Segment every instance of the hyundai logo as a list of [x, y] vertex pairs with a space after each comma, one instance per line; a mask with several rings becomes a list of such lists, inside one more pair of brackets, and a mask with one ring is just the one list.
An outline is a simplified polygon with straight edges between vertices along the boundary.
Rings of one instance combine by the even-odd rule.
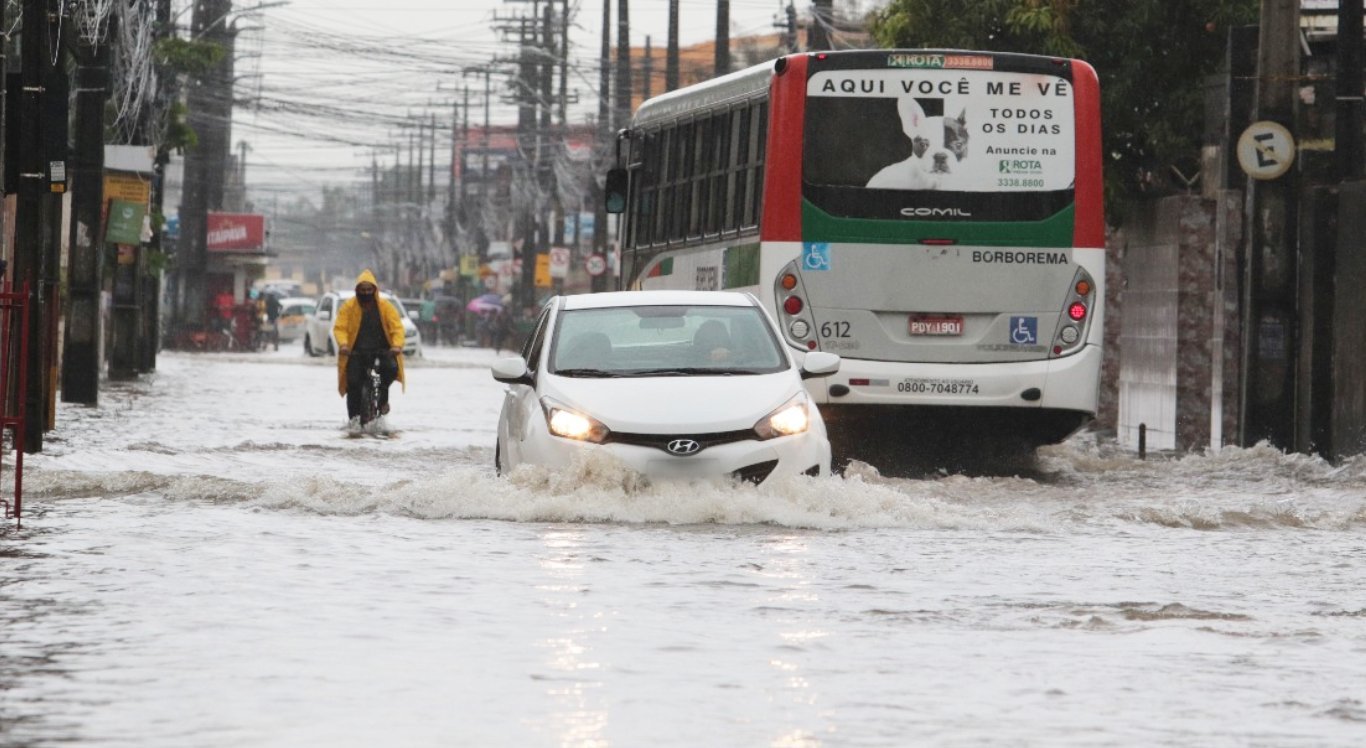
[[676, 455], [685, 456], [693, 454], [701, 450], [701, 446], [697, 441], [689, 439], [676, 439], [668, 443], [666, 448], [668, 452]]

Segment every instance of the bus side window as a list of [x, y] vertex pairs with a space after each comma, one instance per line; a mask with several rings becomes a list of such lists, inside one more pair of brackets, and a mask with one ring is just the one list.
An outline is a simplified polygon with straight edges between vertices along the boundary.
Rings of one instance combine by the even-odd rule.
[[690, 181], [690, 210], [688, 215], [687, 236], [693, 238], [701, 236], [701, 216], [706, 209], [707, 187], [709, 174], [707, 160], [711, 120], [707, 116], [696, 121], [694, 125], [694, 136], [692, 177]]
[[651, 237], [651, 245], [661, 244], [667, 241], [668, 235], [669, 217], [672, 211], [672, 178], [676, 167], [673, 162], [672, 155], [674, 132], [672, 128], [667, 127], [661, 130], [657, 150], [661, 159], [655, 212]]
[[710, 213], [707, 223], [706, 231], [715, 235], [721, 231], [724, 221], [724, 213], [727, 200], [727, 170], [730, 151], [730, 112], [721, 112], [714, 117], [713, 136], [716, 150], [712, 168], [713, 178]]
[[675, 201], [669, 238], [672, 243], [685, 239], [691, 200], [692, 154], [694, 139], [692, 121], [681, 124], [676, 134], [676, 150], [678, 167], [674, 186], [675, 194]]
[[637, 231], [637, 246], [648, 246], [653, 243], [655, 214], [658, 209], [658, 193], [660, 181], [661, 155], [659, 151], [660, 134], [657, 130], [646, 133], [645, 156], [645, 170], [647, 175], [644, 180], [640, 222]]
[[762, 207], [763, 179], [765, 163], [768, 110], [768, 105], [766, 101], [758, 104], [752, 111], [757, 121], [754, 130], [754, 143], [751, 148], [751, 153], [754, 154], [753, 166], [750, 172], [750, 199], [746, 212], [745, 226], [756, 226], [759, 222]]
[[744, 108], [738, 108], [733, 113], [734, 146], [729, 171], [730, 188], [727, 204], [725, 230], [732, 231], [738, 229], [743, 215], [743, 207], [747, 200], [744, 169], [748, 161], [749, 135], [749, 111]]

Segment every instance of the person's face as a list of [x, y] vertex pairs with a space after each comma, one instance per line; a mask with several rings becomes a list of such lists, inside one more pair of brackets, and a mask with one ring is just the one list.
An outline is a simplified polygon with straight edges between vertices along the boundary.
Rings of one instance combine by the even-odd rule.
[[357, 286], [356, 292], [357, 296], [361, 303], [369, 303], [374, 301], [376, 292], [376, 286], [368, 283], [364, 283]]

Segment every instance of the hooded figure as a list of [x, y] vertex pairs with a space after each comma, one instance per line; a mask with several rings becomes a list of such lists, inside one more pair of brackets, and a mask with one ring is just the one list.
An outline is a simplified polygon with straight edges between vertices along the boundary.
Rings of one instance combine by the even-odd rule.
[[[342, 303], [337, 313], [334, 330], [339, 352], [338, 362], [339, 392], [343, 395], [348, 395], [348, 374], [357, 379], [363, 375], [363, 368], [356, 366], [357, 372], [348, 372], [352, 352], [371, 354], [391, 352], [396, 366], [388, 372], [382, 364], [380, 371], [384, 381], [382, 407], [386, 413], [388, 384], [396, 379], [406, 387], [402, 350], [405, 340], [401, 316], [396, 307], [379, 295], [378, 283], [373, 273], [366, 269], [356, 278], [356, 295]], [[360, 414], [354, 412], [359, 406], [359, 397], [348, 397], [348, 416], [354, 418]], [[389, 360], [382, 356], [381, 362]]]

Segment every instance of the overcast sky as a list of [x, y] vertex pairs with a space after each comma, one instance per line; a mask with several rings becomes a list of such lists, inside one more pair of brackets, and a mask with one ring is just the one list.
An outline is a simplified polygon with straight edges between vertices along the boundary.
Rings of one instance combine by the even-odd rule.
[[[359, 181], [378, 150], [380, 162], [394, 162], [393, 146], [408, 141], [404, 120], [434, 112], [448, 129], [461, 85], [478, 90], [470, 108], [482, 107], [482, 77], [462, 77], [461, 70], [514, 55], [516, 46], [495, 32], [496, 24], [532, 13], [533, 3], [494, 0], [292, 0], [287, 5], [240, 16], [236, 74], [238, 83], [232, 142], [248, 141], [248, 188], [258, 205], [269, 204], [273, 195], [317, 194], [322, 185]], [[570, 120], [579, 121], [596, 109], [602, 0], [571, 0], [571, 88], [580, 98]], [[730, 0], [731, 37], [772, 33], [783, 6], [778, 0]], [[668, 37], [667, 0], [635, 0], [630, 9], [632, 44], [640, 46], [649, 34], [653, 45], [663, 48]], [[680, 6], [680, 44], [685, 46], [714, 38], [716, 0], [682, 0]], [[492, 111], [494, 124], [515, 122], [515, 108], [503, 104]], [[612, 0], [612, 29], [615, 38], [617, 0]], [[810, 0], [798, 1], [799, 13], [809, 13]], [[233, 4], [239, 10], [258, 4], [239, 0]]]

